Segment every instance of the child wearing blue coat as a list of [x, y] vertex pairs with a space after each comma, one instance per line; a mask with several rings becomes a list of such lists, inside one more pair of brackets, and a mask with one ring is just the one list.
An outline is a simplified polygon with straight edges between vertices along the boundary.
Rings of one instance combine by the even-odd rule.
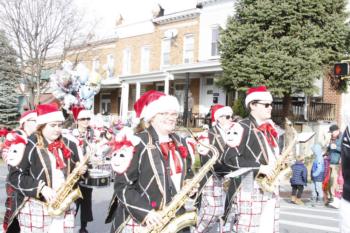
[[304, 164], [304, 157], [300, 155], [301, 156], [297, 156], [296, 161], [292, 166], [292, 177], [290, 178], [290, 182], [292, 187], [292, 191], [291, 202], [299, 205], [303, 205], [304, 204], [301, 198], [304, 188], [307, 184], [307, 169]]
[[315, 157], [314, 161], [313, 162], [311, 173], [312, 185], [312, 197], [311, 202], [312, 200], [312, 205], [319, 203], [323, 204], [323, 193], [322, 184], [324, 179], [325, 165], [324, 167], [323, 153], [321, 145], [317, 144], [314, 144], [312, 148], [313, 153]]

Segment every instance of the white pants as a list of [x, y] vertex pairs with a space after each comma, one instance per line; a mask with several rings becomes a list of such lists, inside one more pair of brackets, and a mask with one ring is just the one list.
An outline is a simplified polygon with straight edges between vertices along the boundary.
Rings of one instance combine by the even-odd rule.
[[346, 200], [342, 199], [341, 198], [340, 205], [340, 227], [341, 233], [350, 233], [350, 223], [349, 219], [350, 213], [350, 202]]

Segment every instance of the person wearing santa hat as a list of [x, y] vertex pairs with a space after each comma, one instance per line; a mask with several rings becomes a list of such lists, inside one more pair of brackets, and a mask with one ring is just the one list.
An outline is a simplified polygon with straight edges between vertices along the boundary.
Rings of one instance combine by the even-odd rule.
[[[72, 134], [78, 139], [80, 148], [82, 149], [83, 154], [86, 154], [88, 146], [92, 146], [94, 143], [94, 130], [90, 126], [90, 121], [93, 114], [90, 110], [86, 110], [84, 107], [78, 106], [74, 106], [72, 109], [73, 118], [77, 125], [77, 128], [73, 130]], [[83, 184], [79, 183], [79, 186], [82, 194], [82, 198], [78, 199], [76, 203], [77, 203], [77, 210], [81, 209], [80, 210], [80, 223], [81, 221], [79, 233], [88, 233], [87, 228], [87, 223], [93, 221], [92, 204], [92, 193], [93, 189]]]
[[[229, 222], [225, 228], [220, 220], [224, 213], [224, 196], [226, 195], [224, 189], [224, 176], [230, 172], [229, 168], [219, 160], [214, 166], [213, 171], [207, 174], [207, 177], [200, 182], [204, 185], [202, 191], [201, 200], [195, 232], [199, 233], [206, 232], [210, 232], [218, 228], [218, 223], [222, 233], [223, 232], [231, 232]], [[215, 146], [219, 152], [221, 157], [227, 146], [228, 132], [234, 123], [232, 119], [233, 117], [233, 112], [231, 107], [218, 104], [211, 106], [211, 116], [212, 126], [206, 134], [204, 132], [201, 136], [202, 140], [201, 139], [202, 144], [206, 142]], [[211, 152], [204, 150], [199, 146], [198, 150], [200, 153], [200, 158], [202, 166], [212, 157]]]
[[160, 223], [162, 219], [158, 211], [163, 209], [181, 189], [185, 180], [193, 176], [188, 148], [184, 139], [175, 134], [175, 128], [180, 108], [178, 101], [174, 96], [167, 95], [161, 92], [152, 90], [145, 93], [138, 99], [134, 105], [135, 112], [137, 117], [142, 119], [145, 124], [145, 129], [134, 136], [140, 138], [138, 143], [131, 143], [126, 140], [123, 143], [119, 142], [115, 148], [123, 148], [128, 145], [135, 147], [125, 152], [123, 162], [119, 165], [113, 166], [117, 173], [115, 177], [115, 191], [111, 201], [106, 223], [112, 222], [112, 227], [111, 232], [129, 232], [142, 231], [143, 227], [149, 228]]
[[[71, 205], [61, 216], [49, 216], [47, 203], [50, 203], [56, 199], [56, 190], [65, 183], [66, 179], [79, 162], [79, 152], [76, 143], [62, 136], [62, 125], [65, 119], [61, 111], [54, 104], [43, 104], [37, 106], [37, 130], [28, 139], [22, 159], [16, 167], [10, 167], [9, 182], [16, 190], [17, 195], [16, 200], [18, 206], [14, 211], [17, 215], [21, 230], [21, 232], [51, 232], [60, 233], [73, 232], [74, 228], [74, 205]], [[87, 171], [87, 166], [82, 166], [78, 172], [83, 175]]]
[[[2, 152], [2, 156], [5, 162], [9, 166], [17, 166], [22, 159], [25, 145], [27, 143], [27, 139], [36, 129], [36, 120], [37, 114], [35, 110], [30, 110], [22, 113], [22, 114], [19, 120], [19, 128], [7, 134], [4, 144], [5, 145]], [[15, 197], [15, 191], [13, 187], [7, 182], [6, 187], [7, 198], [5, 203], [6, 211], [4, 215], [3, 228], [4, 232], [9, 233], [15, 233], [20, 231], [19, 223], [16, 217], [12, 217], [13, 214], [12, 209], [13, 209], [12, 205], [15, 205], [14, 201]]]
[[235, 137], [230, 144], [232, 144], [224, 154], [223, 161], [235, 171], [241, 168], [253, 168], [241, 175], [240, 178], [231, 183], [229, 196], [233, 196], [229, 203], [234, 203], [232, 207], [239, 216], [235, 221], [234, 232], [262, 232], [266, 233], [279, 232], [279, 198], [278, 187], [272, 192], [261, 189], [255, 178], [258, 173], [271, 178], [275, 173], [274, 166], [280, 154], [278, 143], [278, 135], [274, 124], [271, 119], [272, 105], [273, 99], [271, 94], [265, 86], [254, 87], [249, 88], [246, 94], [245, 105], [250, 113], [248, 117], [235, 124], [232, 129], [232, 133]]

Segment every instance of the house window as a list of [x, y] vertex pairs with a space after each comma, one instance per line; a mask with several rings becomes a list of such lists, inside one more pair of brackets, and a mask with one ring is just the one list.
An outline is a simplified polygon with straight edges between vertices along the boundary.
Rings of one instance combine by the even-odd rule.
[[112, 54], [108, 54], [110, 55], [107, 55], [107, 62], [106, 67], [107, 65], [106, 69], [107, 73], [107, 78], [109, 77], [113, 77], [114, 73], [115, 64], [113, 63], [115, 62], [114, 57]]
[[164, 83], [156, 83], [156, 90], [162, 92], [164, 92]]
[[186, 35], [184, 38], [184, 44], [183, 49], [184, 47], [183, 54], [183, 63], [192, 63], [194, 59], [193, 60], [194, 54], [194, 36], [192, 35]]
[[163, 39], [162, 41], [161, 52], [162, 50], [161, 54], [162, 58], [161, 56], [161, 65], [170, 65], [170, 56], [171, 40], [169, 39]]
[[212, 28], [212, 32], [211, 49], [211, 56], [217, 56], [219, 53], [218, 49], [219, 33], [219, 26], [216, 26]]
[[141, 71], [142, 73], [146, 72], [149, 72], [150, 60], [150, 47], [148, 46], [143, 46], [141, 49]]
[[111, 95], [109, 94], [102, 94], [101, 103], [101, 111], [102, 115], [106, 115], [111, 113]]
[[99, 70], [100, 62], [98, 58], [94, 58], [96, 59], [93, 59], [92, 64], [92, 71], [99, 72]]
[[125, 48], [123, 51], [123, 67], [122, 72], [125, 76], [126, 75], [131, 73], [131, 49], [129, 48]]
[[213, 85], [214, 83], [214, 79], [212, 78], [207, 78], [206, 81], [206, 85]]

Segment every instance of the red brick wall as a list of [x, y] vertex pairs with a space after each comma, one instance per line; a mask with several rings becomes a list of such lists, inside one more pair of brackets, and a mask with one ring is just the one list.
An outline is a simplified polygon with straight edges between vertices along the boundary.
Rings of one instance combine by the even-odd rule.
[[341, 111], [340, 113], [341, 107], [341, 94], [338, 92], [332, 89], [330, 83], [329, 79], [326, 76], [323, 81], [323, 102], [326, 103], [331, 103], [336, 105], [336, 122], [340, 123], [341, 119]]

